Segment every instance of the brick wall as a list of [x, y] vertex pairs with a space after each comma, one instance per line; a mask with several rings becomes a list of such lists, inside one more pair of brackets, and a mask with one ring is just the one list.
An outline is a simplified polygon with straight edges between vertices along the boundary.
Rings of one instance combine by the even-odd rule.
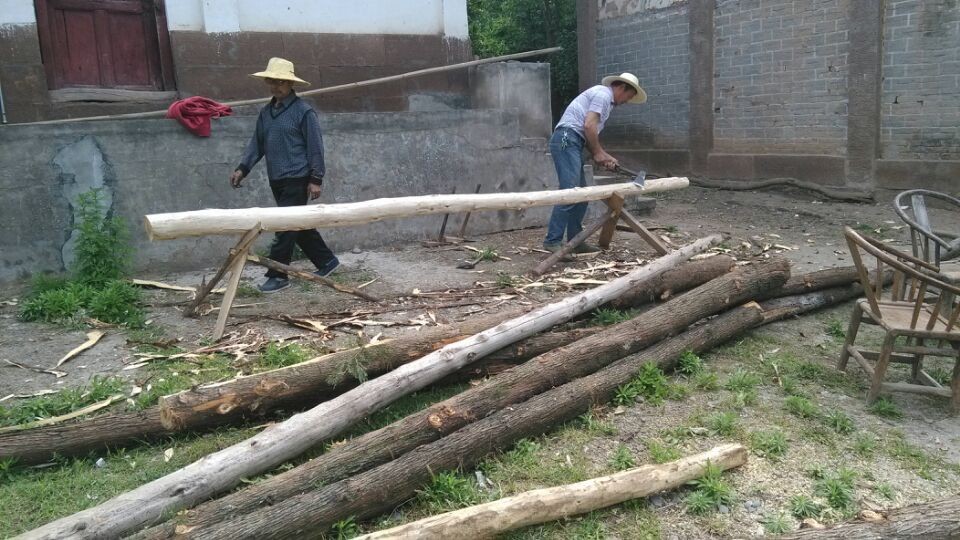
[[889, 0], [885, 4], [881, 112], [881, 141], [883, 158], [915, 160], [960, 160], [960, 6], [956, 0]]
[[603, 134], [605, 140], [653, 148], [683, 148], [688, 143], [689, 93], [689, 59], [687, 7], [685, 3], [664, 9], [621, 13], [600, 19], [597, 28], [597, 82], [604, 76], [626, 71], [636, 74], [648, 95], [648, 102], [642, 105], [623, 105], [613, 112], [605, 127]]
[[714, 151], [720, 152], [844, 154], [846, 134], [846, 67], [848, 40], [846, 22], [847, 0], [721, 0], [717, 2], [715, 21]]

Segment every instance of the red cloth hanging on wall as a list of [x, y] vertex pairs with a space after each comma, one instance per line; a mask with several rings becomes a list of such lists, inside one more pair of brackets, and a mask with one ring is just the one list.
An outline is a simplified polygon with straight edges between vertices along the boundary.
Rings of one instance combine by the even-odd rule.
[[211, 133], [211, 118], [231, 115], [233, 111], [230, 107], [201, 96], [195, 96], [173, 102], [168, 109], [166, 117], [175, 119], [193, 134], [202, 137], [209, 137]]

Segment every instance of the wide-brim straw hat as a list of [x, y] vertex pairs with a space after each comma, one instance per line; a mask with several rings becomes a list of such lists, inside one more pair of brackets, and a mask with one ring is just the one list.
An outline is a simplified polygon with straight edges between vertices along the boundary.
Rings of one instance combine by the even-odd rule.
[[300, 84], [309, 85], [310, 83], [296, 76], [294, 69], [294, 64], [288, 60], [282, 58], [274, 57], [268, 61], [267, 70], [251, 74], [251, 76], [265, 79], [268, 78], [289, 81]]
[[635, 75], [625, 72], [618, 76], [608, 76], [602, 79], [602, 84], [605, 86], [611, 86], [612, 83], [620, 81], [627, 84], [636, 91], [636, 95], [628, 102], [638, 104], [646, 102], [647, 96], [645, 92], [641, 87], [638, 79]]

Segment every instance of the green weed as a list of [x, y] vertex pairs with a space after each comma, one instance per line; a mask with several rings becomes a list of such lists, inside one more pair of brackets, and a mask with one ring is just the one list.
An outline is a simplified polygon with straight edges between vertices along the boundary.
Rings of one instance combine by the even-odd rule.
[[66, 414], [73, 411], [104, 400], [114, 395], [123, 393], [124, 382], [120, 379], [95, 377], [88, 387], [67, 388], [53, 394], [39, 396], [23, 400], [11, 407], [0, 407], [0, 426], [9, 426], [27, 423], [37, 420]]
[[273, 369], [285, 367], [301, 363], [309, 359], [313, 354], [313, 352], [296, 343], [284, 344], [275, 342], [271, 342], [261, 354], [258, 361], [258, 365], [269, 369]]
[[790, 522], [786, 515], [781, 512], [774, 514], [768, 514], [760, 521], [765, 531], [770, 534], [783, 534], [790, 531]]
[[480, 261], [495, 262], [499, 260], [499, 256], [498, 252], [495, 248], [489, 247], [483, 247], [477, 254], [477, 260]]
[[130, 257], [132, 250], [129, 243], [129, 237], [125, 225], [119, 217], [107, 217], [108, 209], [103, 208], [103, 200], [99, 189], [93, 189], [78, 196], [75, 219], [77, 235], [73, 273], [78, 282], [98, 288], [103, 287], [110, 282], [119, 280], [126, 276], [129, 269]]
[[498, 272], [495, 284], [499, 288], [513, 288], [516, 284], [515, 280], [510, 274], [503, 272]]
[[893, 487], [889, 483], [883, 482], [875, 485], [873, 489], [877, 494], [888, 500], [893, 501], [896, 495]]
[[854, 501], [854, 487], [853, 483], [856, 475], [851, 471], [845, 469], [836, 473], [828, 474], [816, 482], [814, 487], [815, 493], [825, 499], [831, 508], [841, 511], [847, 511], [852, 508]]
[[441, 512], [463, 507], [473, 504], [478, 501], [480, 497], [470, 480], [454, 472], [441, 472], [433, 477], [430, 484], [423, 489], [418, 491], [418, 499], [432, 510]]
[[671, 389], [669, 382], [657, 365], [652, 363], [646, 363], [641, 368], [638, 374], [628, 383], [619, 387], [615, 392], [613, 401], [619, 405], [632, 405], [638, 398], [642, 398], [651, 403], [657, 405], [662, 404], [663, 400], [670, 395]]
[[680, 356], [677, 367], [677, 371], [682, 374], [688, 376], [694, 376], [704, 372], [704, 364], [702, 359], [697, 355], [691, 351], [686, 351]]
[[[247, 298], [258, 298], [264, 295], [257, 287], [246, 282], [241, 282], [238, 286], [236, 293], [238, 297]], [[308, 284], [310, 282], [303, 282]]]
[[706, 418], [705, 426], [716, 435], [725, 436], [730, 436], [734, 434], [736, 430], [737, 418], [736, 414], [728, 412], [722, 413], [715, 413]]
[[595, 412], [591, 410], [578, 417], [579, 423], [582, 428], [591, 433], [608, 436], [617, 434], [617, 429], [609, 422], [601, 420]]
[[350, 517], [336, 522], [331, 526], [331, 538], [338, 540], [347, 540], [360, 535], [361, 531], [359, 526], [355, 521], [354, 517]]
[[799, 396], [788, 396], [784, 401], [784, 406], [787, 411], [796, 416], [807, 419], [816, 418], [819, 414], [819, 410], [816, 405], [806, 398]]
[[724, 384], [725, 389], [735, 392], [745, 392], [753, 390], [762, 382], [756, 374], [748, 372], [742, 369], [737, 369], [734, 373], [730, 374]]
[[672, 445], [664, 443], [656, 439], [647, 439], [645, 443], [652, 460], [656, 463], [661, 464], [681, 458], [681, 451]]
[[778, 430], [772, 431], [762, 431], [753, 433], [751, 437], [751, 444], [754, 450], [761, 455], [771, 459], [777, 459], [783, 456], [789, 447], [784, 433]]
[[733, 392], [729, 399], [725, 402], [727, 406], [737, 410], [742, 410], [749, 406], [756, 404], [758, 397], [758, 393], [754, 388], [749, 390], [742, 390]]
[[716, 373], [711, 371], [701, 371], [694, 376], [693, 384], [696, 388], [707, 391], [712, 391], [720, 388], [718, 377]]
[[827, 425], [829, 427], [840, 434], [849, 434], [855, 432], [855, 426], [853, 420], [847, 415], [839, 411], [832, 411], [825, 416], [823, 420]]
[[921, 448], [906, 441], [901, 434], [894, 434], [887, 442], [886, 451], [889, 455], [916, 472], [916, 474], [922, 478], [929, 480], [933, 479], [933, 472], [943, 466], [942, 461], [930, 455]]
[[835, 338], [840, 339], [846, 339], [846, 333], [844, 324], [840, 320], [832, 319], [828, 321], [825, 330], [827, 334]]
[[620, 310], [613, 308], [598, 308], [593, 311], [592, 324], [594, 325], [607, 326], [617, 324], [629, 320], [635, 316], [636, 312], [633, 310]]
[[788, 504], [791, 514], [798, 519], [811, 518], [819, 516], [822, 510], [822, 506], [811, 498], [805, 495], [795, 495], [789, 499]]
[[702, 477], [690, 483], [695, 489], [686, 499], [687, 510], [693, 514], [705, 514], [717, 510], [722, 505], [730, 506], [734, 499], [733, 489], [722, 479], [722, 470], [716, 465], [708, 464]]
[[876, 442], [874, 437], [866, 434], [859, 434], [854, 438], [853, 451], [862, 457], [867, 457], [872, 456], [876, 448]]
[[616, 471], [623, 471], [631, 468], [636, 465], [635, 459], [629, 449], [624, 444], [619, 444], [610, 460], [609, 466]]
[[884, 396], [880, 396], [874, 403], [870, 405], [868, 410], [873, 414], [884, 418], [893, 419], [898, 419], [903, 416], [902, 412], [898, 406], [891, 400]]

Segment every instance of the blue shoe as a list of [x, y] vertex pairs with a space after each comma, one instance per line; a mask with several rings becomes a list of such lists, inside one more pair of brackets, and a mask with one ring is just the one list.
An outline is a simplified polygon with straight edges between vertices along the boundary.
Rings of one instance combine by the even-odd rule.
[[314, 272], [314, 274], [320, 277], [326, 277], [333, 273], [340, 265], [339, 259], [335, 257], [324, 265]]
[[290, 283], [288, 278], [271, 277], [258, 287], [262, 293], [268, 294], [280, 291], [290, 286]]

